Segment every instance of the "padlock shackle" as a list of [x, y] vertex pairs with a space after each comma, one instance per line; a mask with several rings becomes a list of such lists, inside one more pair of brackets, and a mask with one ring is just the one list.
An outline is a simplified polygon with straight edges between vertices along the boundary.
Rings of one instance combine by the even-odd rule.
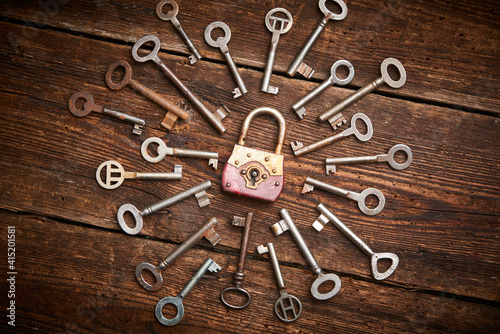
[[275, 117], [278, 122], [279, 126], [279, 131], [278, 142], [275, 151], [276, 154], [281, 154], [282, 147], [284, 142], [286, 129], [285, 120], [281, 113], [275, 109], [268, 107], [260, 107], [251, 111], [246, 117], [242, 126], [241, 133], [239, 138], [238, 145], [244, 145], [244, 139], [246, 138], [252, 119], [259, 114], [267, 114]]

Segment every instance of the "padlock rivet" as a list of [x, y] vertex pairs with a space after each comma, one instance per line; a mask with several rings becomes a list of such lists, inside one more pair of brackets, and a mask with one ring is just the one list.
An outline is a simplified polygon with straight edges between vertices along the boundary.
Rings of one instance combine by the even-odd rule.
[[247, 153], [247, 157], [251, 157], [251, 153]]
[[273, 168], [272, 173], [276, 173], [277, 171], [278, 170], [274, 169]]
[[239, 172], [243, 175], [246, 175], [247, 173], [247, 171], [245, 170], [241, 170], [241, 172]]
[[238, 165], [239, 163], [238, 159], [237, 161], [236, 159], [235, 164]]
[[279, 186], [281, 184], [279, 182], [275, 182], [275, 186]]
[[226, 184], [226, 187], [230, 187], [231, 185], [228, 181]]
[[267, 179], [268, 175], [267, 174], [263, 174], [262, 177], [263, 179]]
[[265, 157], [265, 161], [268, 162], [270, 160], [269, 157]]

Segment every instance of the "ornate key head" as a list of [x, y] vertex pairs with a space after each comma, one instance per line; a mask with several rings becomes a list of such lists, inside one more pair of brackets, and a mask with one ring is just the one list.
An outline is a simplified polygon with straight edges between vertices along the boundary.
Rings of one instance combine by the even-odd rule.
[[292, 322], [299, 318], [301, 314], [302, 309], [302, 305], [299, 299], [295, 296], [284, 293], [275, 303], [275, 313], [279, 319], [285, 322]]
[[[281, 34], [288, 32], [291, 28], [293, 24], [293, 18], [289, 12], [286, 9], [277, 7], [273, 9], [268, 12], [265, 18], [265, 23], [268, 30], [272, 32], [278, 32]], [[280, 13], [284, 14], [287, 18], [280, 17], [282, 16], [272, 15], [276, 13]]]
[[[125, 177], [124, 176], [125, 171], [122, 166], [118, 162], [109, 160], [102, 163], [98, 168], [96, 172], [96, 180], [103, 188], [108, 189], [115, 189], [119, 187], [123, 182]], [[105, 177], [102, 181], [101, 175], [101, 171], [105, 168]]]

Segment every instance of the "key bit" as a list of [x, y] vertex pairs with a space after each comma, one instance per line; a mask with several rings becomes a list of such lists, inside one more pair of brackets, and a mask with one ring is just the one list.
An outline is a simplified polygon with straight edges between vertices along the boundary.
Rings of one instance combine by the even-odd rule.
[[307, 180], [306, 183], [304, 183], [301, 193], [304, 194], [312, 192], [314, 189], [314, 185], [312, 185], [308, 183], [307, 184]]
[[224, 105], [222, 105], [222, 108], [218, 108], [214, 114], [215, 117], [220, 121], [222, 121], [230, 112], [230, 110]]
[[303, 147], [305, 145], [301, 142], [297, 141], [292, 141], [290, 144], [292, 149], [294, 152], [299, 149]]
[[340, 112], [328, 119], [328, 121], [333, 128], [335, 130], [342, 125], [347, 123], [347, 121], [344, 117], [341, 112]]
[[222, 270], [222, 267], [220, 266], [215, 262], [213, 262], [208, 268], [207, 270], [213, 273], [217, 273], [218, 271]]

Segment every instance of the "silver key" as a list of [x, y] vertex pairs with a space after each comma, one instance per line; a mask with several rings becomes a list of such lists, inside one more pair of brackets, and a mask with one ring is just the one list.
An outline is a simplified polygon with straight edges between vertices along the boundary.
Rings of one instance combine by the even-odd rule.
[[[171, 21], [173, 25], [176, 29], [181, 37], [192, 53], [193, 54], [189, 56], [190, 64], [194, 64], [195, 63], [202, 58], [200, 54], [197, 50], [194, 45], [185, 32], [176, 17], [179, 11], [179, 7], [177, 3], [173, 0], [162, 0], [157, 4], [156, 11], [157, 16], [162, 20], [167, 21]], [[168, 3], [173, 9], [165, 14], [163, 11], [163, 7]]]
[[[70, 98], [68, 102], [68, 107], [70, 111], [74, 116], [79, 117], [83, 117], [88, 115], [92, 111], [113, 117], [134, 124], [133, 133], [139, 135], [142, 133], [143, 126], [145, 125], [145, 120], [120, 112], [108, 109], [102, 106], [95, 104], [93, 98], [88, 92], [81, 91], [73, 94]], [[83, 109], [81, 110], [78, 109], [75, 104], [78, 99], [82, 99], [85, 101], [83, 105]]]
[[[132, 51], [132, 55], [135, 60], [139, 62], [143, 62], [151, 60], [157, 64], [157, 65], [164, 74], [173, 84], [189, 101], [216, 130], [222, 135], [226, 130], [221, 121], [228, 115], [219, 108], [214, 114], [206, 107], [203, 104], [180, 80], [162, 61], [158, 56], [161, 45], [159, 38], [153, 35], [146, 35], [139, 39], [134, 45]], [[138, 51], [144, 43], [148, 42], [154, 42], [154, 48], [152, 52], [145, 56], [139, 56]]]
[[[337, 275], [332, 273], [328, 274], [324, 274], [296, 226], [286, 209], [281, 209], [280, 213], [283, 219], [277, 223], [271, 226], [271, 229], [275, 235], [279, 235], [288, 230], [289, 230], [294, 240], [311, 270], [318, 276], [311, 286], [311, 293], [317, 300], [325, 300], [330, 298], [337, 294], [341, 287], [341, 283], [340, 279]], [[327, 281], [331, 281], [334, 283], [334, 287], [328, 293], [319, 293], [319, 286]]]
[[[274, 8], [268, 12], [265, 18], [265, 23], [268, 30], [272, 33], [272, 37], [267, 62], [265, 68], [264, 75], [262, 80], [261, 91], [267, 93], [274, 94], [278, 93], [279, 88], [274, 86], [270, 86], [270, 81], [271, 77], [278, 43], [280, 35], [289, 31], [293, 24], [293, 18], [287, 10], [283, 8]], [[283, 17], [272, 15], [276, 13], [283, 13], [288, 18], [281, 18]]]
[[[154, 173], [132, 172], [125, 172], [121, 164], [115, 161], [110, 160], [102, 163], [98, 168], [96, 172], [96, 180], [104, 189], [116, 189], [123, 183], [124, 179], [145, 179], [152, 180], [150, 179], [163, 180], [182, 180], [182, 165], [174, 165], [174, 172], [164, 173]], [[101, 177], [101, 171], [105, 168], [104, 181]]]
[[[351, 63], [346, 60], [339, 60], [334, 63], [331, 68], [331, 73], [329, 78], [328, 78], [322, 83], [304, 97], [293, 105], [292, 104], [292, 108], [298, 116], [301, 121], [306, 114], [306, 110], [304, 105], [309, 102], [330, 86], [334, 84], [343, 86], [351, 82], [353, 78], [355, 73], [354, 68]], [[341, 66], [347, 67], [349, 73], [345, 79], [341, 79], [336, 75], [337, 69]]]
[[[121, 228], [128, 234], [135, 235], [141, 231], [143, 227], [143, 218], [149, 215], [164, 209], [193, 195], [196, 197], [198, 204], [200, 208], [204, 207], [210, 204], [210, 201], [206, 192], [207, 189], [211, 187], [211, 182], [207, 180], [172, 196], [145, 207], [141, 212], [133, 204], [125, 204], [120, 207], [117, 212], [117, 219]], [[128, 211], [134, 217], [135, 225], [132, 229], [126, 224], [124, 214]]]
[[[342, 189], [334, 186], [315, 179], [310, 177], [307, 177], [302, 190], [302, 195], [313, 191], [314, 187], [351, 199], [357, 202], [359, 207], [360, 211], [367, 215], [375, 215], [381, 212], [385, 205], [385, 198], [382, 192], [375, 188], [368, 188], [359, 193]], [[367, 207], [366, 202], [366, 198], [371, 195], [374, 195], [378, 200], [378, 205], [374, 208], [371, 209]]]
[[[229, 68], [232, 75], [238, 87], [233, 90], [233, 97], [237, 98], [247, 93], [247, 89], [239, 73], [235, 63], [230, 54], [227, 45], [230, 40], [231, 36], [231, 31], [228, 25], [223, 22], [219, 21], [215, 21], [207, 26], [204, 32], [204, 37], [206, 41], [210, 46], [214, 47], [219, 48], [225, 57]], [[218, 27], [224, 31], [225, 35], [217, 38], [217, 40], [214, 40], [211, 35], [212, 31]]]
[[303, 61], [309, 51], [315, 43], [327, 24], [328, 20], [332, 19], [335, 20], [341, 20], [345, 18], [347, 14], [347, 7], [343, 0], [332, 0], [335, 2], [341, 7], [341, 11], [338, 15], [329, 11], [325, 4], [327, 0], [319, 0], [318, 5], [323, 14], [324, 14], [324, 18], [320, 21], [315, 29], [311, 34], [306, 42], [303, 46], [294, 60], [287, 71], [287, 74], [292, 77], [298, 72], [306, 78], [310, 78], [313, 74], [314, 70], [304, 63]]
[[[177, 297], [166, 297], [160, 300], [156, 306], [155, 310], [155, 314], [158, 321], [164, 325], [168, 326], [172, 326], [178, 324], [182, 320], [184, 313], [184, 307], [182, 303], [185, 298], [196, 285], [205, 274], [208, 271], [215, 273], [222, 269], [216, 262], [209, 258], [208, 258], [182, 290]], [[177, 313], [175, 317], [170, 319], [164, 317], [163, 312], [163, 307], [168, 304], [175, 306], [177, 310]]]
[[[390, 87], [395, 88], [401, 88], [405, 84], [406, 80], [406, 74], [405, 70], [403, 66], [397, 59], [393, 58], [386, 58], [382, 63], [380, 68], [381, 70], [382, 76], [349, 96], [329, 110], [321, 114], [318, 118], [321, 122], [327, 120], [344, 109], [357, 101], [366, 95], [373, 91], [384, 83], [387, 83]], [[398, 69], [400, 77], [399, 80], [396, 81], [391, 78], [388, 73], [388, 66], [393, 65]]]
[[[343, 233], [371, 258], [371, 269], [373, 277], [377, 280], [382, 280], [390, 276], [396, 269], [399, 263], [399, 258], [396, 254], [390, 253], [375, 253], [356, 235], [345, 225], [330, 211], [321, 203], [317, 207], [317, 209], [321, 214], [319, 218], [313, 223], [313, 226], [318, 232], [330, 221]], [[392, 263], [390, 267], [385, 272], [379, 273], [377, 264], [380, 259], [390, 259]]]
[[[142, 287], [149, 291], [156, 291], [160, 289], [163, 283], [161, 272], [163, 270], [174, 263], [177, 259], [190, 249], [204, 236], [214, 247], [219, 242], [221, 238], [214, 228], [218, 221], [214, 216], [208, 221], [203, 226], [180, 245], [156, 266], [146, 262], [143, 262], [138, 265], [135, 270], [135, 275], [138, 282]], [[155, 284], [150, 284], [144, 279], [143, 274], [144, 269], [148, 271], [155, 277]]]
[[293, 295], [289, 295], [286, 289], [273, 243], [267, 243], [267, 246], [261, 245], [257, 247], [258, 254], [261, 254], [269, 252], [269, 254], [280, 294], [280, 298], [275, 302], [275, 312], [279, 319], [285, 322], [292, 322], [296, 320], [301, 314], [302, 309], [302, 305], [299, 299]]
[[[412, 159], [412, 153], [411, 149], [407, 146], [402, 144], [397, 144], [390, 149], [387, 154], [381, 154], [373, 156], [352, 157], [340, 158], [325, 158], [326, 174], [332, 173], [336, 173], [336, 165], [341, 164], [357, 164], [377, 162], [386, 162], [394, 169], [399, 170], [403, 170], [410, 166]], [[406, 155], [406, 161], [402, 163], [397, 163], [395, 160], [395, 154], [399, 151], [403, 151]]]
[[[215, 169], [217, 169], [218, 159], [218, 152], [213, 152], [201, 151], [167, 147], [164, 141], [157, 137], [151, 137], [144, 141], [141, 147], [141, 154], [145, 160], [152, 163], [156, 163], [162, 160], [166, 155], [171, 156], [190, 157], [194, 158], [207, 159], [209, 160], [208, 164], [212, 166]], [[154, 157], [150, 156], [148, 152], [148, 146], [153, 143], [158, 144], [157, 151], [158, 156]]]
[[[298, 141], [294, 141], [290, 143], [290, 144], [295, 156], [301, 156], [316, 150], [334, 142], [343, 138], [347, 137], [351, 135], [355, 135], [357, 139], [363, 141], [367, 141], [372, 138], [373, 133], [373, 129], [371, 121], [365, 114], [361, 113], [356, 113], [351, 119], [351, 127], [336, 135], [328, 137], [317, 142], [309, 145], [305, 147], [302, 143]], [[362, 120], [366, 125], [367, 130], [366, 134], [361, 134], [356, 126], [356, 122], [358, 119]]]

